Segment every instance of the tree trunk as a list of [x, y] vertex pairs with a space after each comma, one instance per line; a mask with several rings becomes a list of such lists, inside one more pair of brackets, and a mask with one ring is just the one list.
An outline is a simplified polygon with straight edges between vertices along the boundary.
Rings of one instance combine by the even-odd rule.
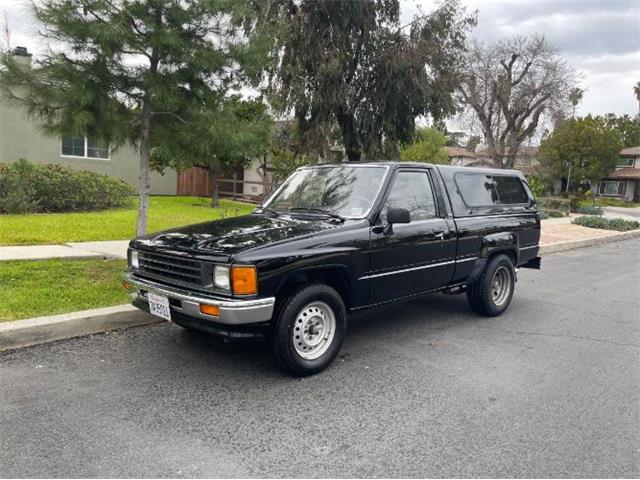
[[341, 130], [344, 148], [349, 162], [357, 162], [361, 160], [362, 150], [352, 115], [342, 110], [337, 113], [337, 119]]
[[346, 152], [347, 158], [349, 162], [357, 162], [361, 160], [361, 152], [353, 149], [347, 149]]
[[148, 211], [150, 180], [150, 169], [149, 165], [150, 147], [151, 111], [149, 100], [145, 98], [142, 111], [140, 144], [139, 153], [140, 161], [139, 182], [138, 186], [139, 192], [139, 203], [137, 220], [136, 235], [140, 236], [145, 234], [147, 230], [148, 220]]
[[219, 206], [219, 186], [220, 166], [217, 161], [213, 161], [210, 165], [210, 171], [212, 183], [211, 203], [211, 207], [214, 208]]

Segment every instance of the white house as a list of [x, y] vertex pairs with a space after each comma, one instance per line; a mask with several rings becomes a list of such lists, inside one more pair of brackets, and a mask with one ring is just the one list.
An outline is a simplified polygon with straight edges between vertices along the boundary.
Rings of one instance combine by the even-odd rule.
[[598, 194], [607, 197], [618, 198], [622, 200], [640, 202], [640, 146], [635, 146], [621, 150], [618, 164], [615, 171], [611, 173], [608, 177], [599, 182], [596, 190]]

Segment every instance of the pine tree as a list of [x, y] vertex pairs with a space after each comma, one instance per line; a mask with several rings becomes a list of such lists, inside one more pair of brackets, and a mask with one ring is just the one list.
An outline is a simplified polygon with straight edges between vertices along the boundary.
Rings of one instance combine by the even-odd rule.
[[0, 72], [0, 84], [9, 96], [26, 107], [29, 113], [41, 122], [46, 132], [53, 135], [72, 134], [96, 136], [109, 141], [113, 145], [132, 144], [139, 150], [139, 208], [136, 232], [139, 236], [147, 230], [150, 167], [161, 171], [169, 165], [184, 164], [216, 156], [216, 145], [206, 133], [221, 132], [218, 144], [223, 150], [242, 142], [243, 132], [235, 128], [224, 128], [220, 117], [236, 119], [227, 103], [229, 90], [237, 88], [247, 72], [258, 70], [253, 68], [256, 61], [254, 46], [239, 29], [241, 16], [246, 21], [241, 2], [230, 0], [202, 0], [191, 2], [172, 0], [44, 0], [33, 4], [33, 12], [43, 26], [41, 33], [54, 49], [45, 54], [30, 70], [24, 69], [8, 54], [3, 57]]

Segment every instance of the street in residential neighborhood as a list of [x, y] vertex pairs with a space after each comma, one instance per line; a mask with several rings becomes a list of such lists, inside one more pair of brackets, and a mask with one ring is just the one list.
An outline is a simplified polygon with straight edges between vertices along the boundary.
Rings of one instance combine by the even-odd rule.
[[32, 0], [0, 0], [0, 478], [640, 478], [640, 33], [638, 0], [322, 0]]
[[173, 324], [162, 324], [61, 341], [5, 353], [0, 356], [0, 476], [5, 477], [253, 477], [639, 477], [640, 467], [640, 238], [544, 256], [542, 271], [519, 270], [514, 302], [501, 317], [482, 318], [470, 313], [463, 296], [440, 294], [350, 317], [347, 340], [337, 361], [321, 375], [296, 380], [277, 371], [263, 343], [224, 343], [204, 334], [191, 333]]

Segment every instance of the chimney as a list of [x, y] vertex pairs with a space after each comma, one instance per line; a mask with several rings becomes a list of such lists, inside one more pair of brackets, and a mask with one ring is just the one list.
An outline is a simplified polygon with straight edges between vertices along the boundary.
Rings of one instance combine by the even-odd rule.
[[15, 59], [18, 63], [26, 68], [31, 68], [31, 60], [32, 54], [28, 52], [27, 47], [17, 46], [11, 52]]

